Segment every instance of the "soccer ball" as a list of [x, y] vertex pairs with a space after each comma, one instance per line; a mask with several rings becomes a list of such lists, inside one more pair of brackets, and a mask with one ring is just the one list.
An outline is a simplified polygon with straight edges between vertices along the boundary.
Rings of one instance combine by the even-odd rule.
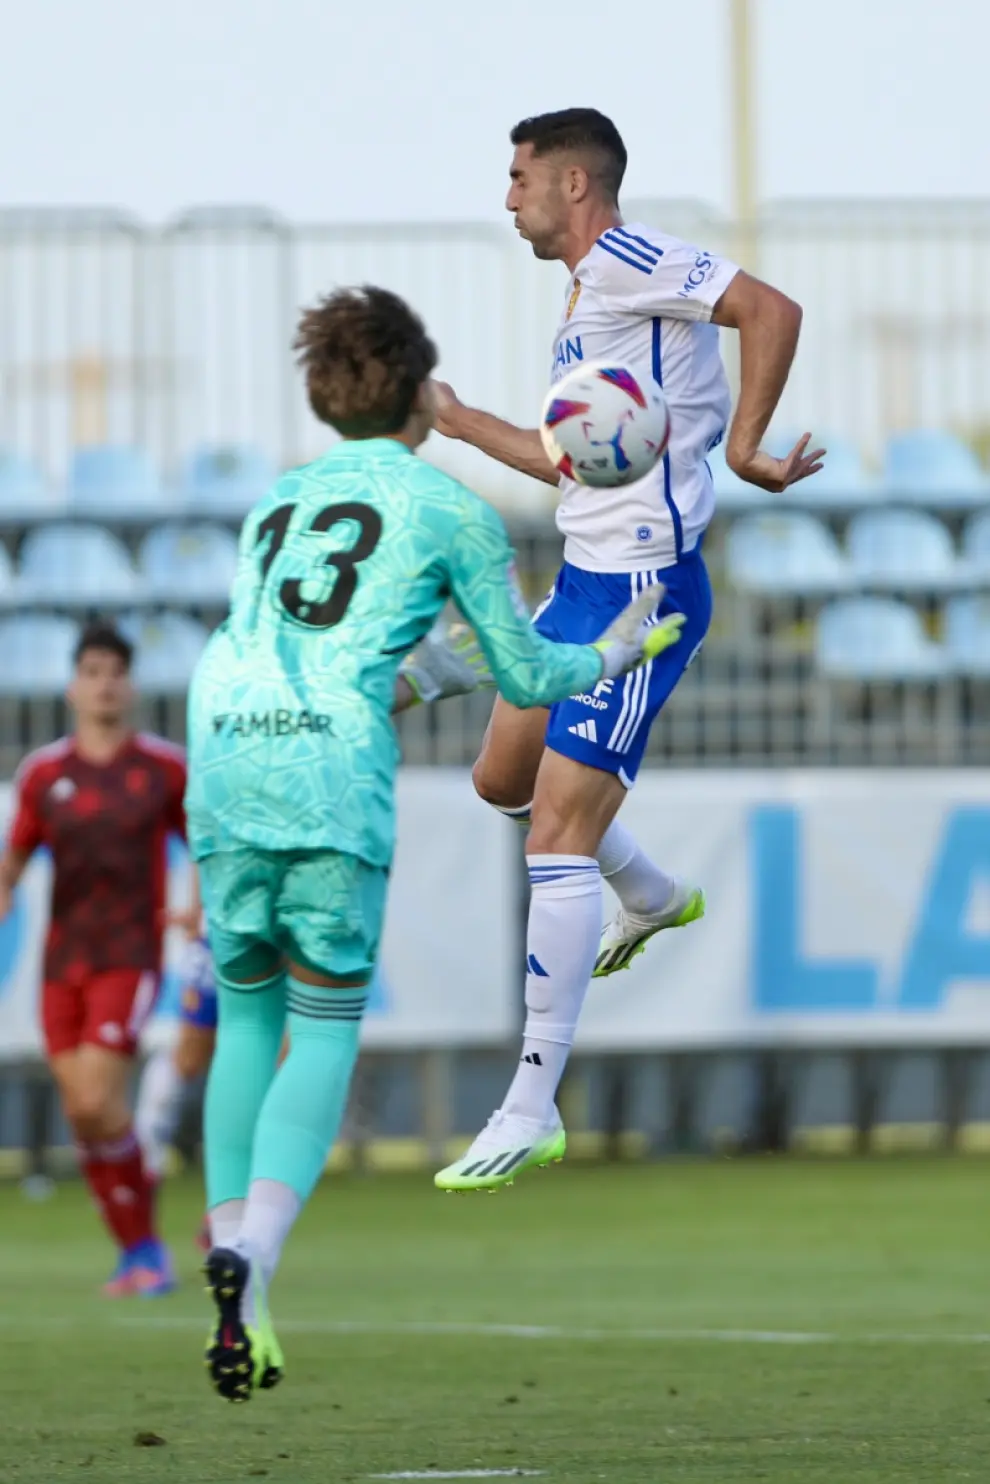
[[653, 379], [623, 366], [602, 362], [586, 362], [574, 368], [550, 389], [542, 410], [540, 432], [545, 452], [559, 473], [583, 485], [599, 487], [626, 485], [642, 478], [662, 459], [669, 439], [670, 423], [666, 399]]

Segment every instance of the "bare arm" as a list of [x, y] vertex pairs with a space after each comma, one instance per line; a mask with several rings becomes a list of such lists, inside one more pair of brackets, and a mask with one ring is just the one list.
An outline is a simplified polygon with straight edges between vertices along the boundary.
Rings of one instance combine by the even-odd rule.
[[730, 468], [743, 480], [776, 493], [821, 469], [822, 448], [806, 453], [811, 435], [806, 433], [784, 460], [763, 452], [759, 446], [781, 397], [796, 351], [802, 318], [800, 306], [779, 291], [740, 270], [715, 306], [711, 322], [739, 331], [741, 362], [740, 396], [726, 446], [726, 460]]
[[467, 443], [507, 466], [556, 487], [559, 482], [559, 476], [544, 451], [538, 430], [523, 429], [484, 411], [468, 407], [461, 403], [449, 385], [442, 382], [432, 382], [436, 404], [436, 431], [450, 438]]
[[31, 852], [8, 846], [0, 858], [0, 921], [8, 915], [12, 907], [13, 893], [29, 861]]

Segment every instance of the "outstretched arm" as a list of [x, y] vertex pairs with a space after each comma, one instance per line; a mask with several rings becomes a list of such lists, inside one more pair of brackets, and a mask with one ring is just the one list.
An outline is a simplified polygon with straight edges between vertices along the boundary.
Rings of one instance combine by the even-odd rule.
[[467, 443], [507, 466], [556, 487], [560, 477], [544, 451], [539, 432], [535, 429], [523, 429], [493, 415], [461, 403], [450, 386], [442, 382], [432, 382], [437, 410], [435, 430], [450, 438]]

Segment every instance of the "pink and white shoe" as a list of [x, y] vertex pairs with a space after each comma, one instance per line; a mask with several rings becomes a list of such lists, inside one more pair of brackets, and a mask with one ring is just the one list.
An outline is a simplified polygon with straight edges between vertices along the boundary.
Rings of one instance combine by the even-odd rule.
[[102, 1291], [104, 1297], [117, 1299], [132, 1296], [134, 1292], [131, 1262], [127, 1253], [121, 1253], [116, 1267], [110, 1278], [104, 1285]]

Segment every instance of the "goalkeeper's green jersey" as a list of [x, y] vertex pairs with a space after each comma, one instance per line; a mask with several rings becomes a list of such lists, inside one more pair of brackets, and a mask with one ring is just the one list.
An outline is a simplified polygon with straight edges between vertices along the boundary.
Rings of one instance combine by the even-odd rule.
[[450, 597], [474, 627], [502, 696], [518, 706], [546, 704], [592, 688], [601, 676], [601, 659], [591, 647], [551, 643], [534, 633], [516, 580], [511, 549], [500, 516], [473, 493], [390, 438], [341, 442], [317, 462], [283, 476], [246, 519], [228, 618], [212, 636], [195, 671], [188, 702], [189, 778], [186, 800], [190, 844], [194, 859], [243, 843], [276, 850], [333, 849], [383, 867], [391, 861], [394, 839], [394, 781], [399, 749], [390, 716], [398, 665], [429, 630]]

